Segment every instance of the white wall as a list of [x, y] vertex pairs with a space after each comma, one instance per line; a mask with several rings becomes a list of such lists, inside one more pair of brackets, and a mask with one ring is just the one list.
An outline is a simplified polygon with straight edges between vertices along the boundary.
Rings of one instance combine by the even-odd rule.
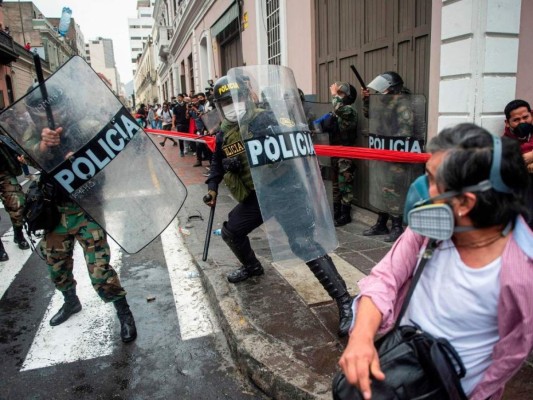
[[506, 104], [515, 98], [519, 37], [521, 0], [460, 0], [443, 2], [442, 11], [438, 130], [462, 122], [473, 122], [484, 127], [493, 133], [502, 134], [504, 125], [503, 110]]

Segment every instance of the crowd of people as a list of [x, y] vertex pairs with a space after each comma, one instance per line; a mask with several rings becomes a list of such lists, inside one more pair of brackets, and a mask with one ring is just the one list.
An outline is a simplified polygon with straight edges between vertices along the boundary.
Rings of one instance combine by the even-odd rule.
[[[142, 102], [135, 112], [135, 117], [139, 125], [145, 128], [171, 131], [175, 131], [194, 134], [198, 136], [210, 135], [201, 117], [214, 108], [211, 101], [211, 95], [207, 96], [204, 92], [196, 93], [191, 92], [190, 94], [180, 93], [170, 101], [166, 101], [162, 104], [146, 105]], [[179, 146], [181, 158], [190, 153], [196, 156], [196, 161], [192, 166], [197, 167], [202, 166], [205, 160], [210, 164], [212, 154], [208, 147], [202, 141], [196, 142], [191, 140], [186, 145], [185, 140], [164, 136], [162, 141], [158, 143], [164, 148], [167, 141], [172, 142], [173, 146]]]

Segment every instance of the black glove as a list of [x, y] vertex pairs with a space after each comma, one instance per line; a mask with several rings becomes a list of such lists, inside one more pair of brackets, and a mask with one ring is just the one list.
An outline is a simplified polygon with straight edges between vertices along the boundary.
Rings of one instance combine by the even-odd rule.
[[223, 167], [226, 172], [229, 172], [236, 173], [240, 172], [242, 168], [242, 164], [239, 158], [235, 157], [234, 157], [223, 158], [222, 163]]
[[203, 197], [203, 202], [207, 205], [211, 207], [213, 207], [216, 203], [217, 192], [216, 192], [213, 190], [209, 190], [207, 194]]

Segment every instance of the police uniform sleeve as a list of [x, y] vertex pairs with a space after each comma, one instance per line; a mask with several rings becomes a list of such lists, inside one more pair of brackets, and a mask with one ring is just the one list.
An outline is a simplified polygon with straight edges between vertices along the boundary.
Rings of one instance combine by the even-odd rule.
[[210, 170], [208, 178], [205, 182], [208, 186], [208, 190], [213, 190], [218, 193], [218, 187], [224, 176], [224, 171], [222, 161], [225, 157], [225, 153], [222, 149], [223, 139], [223, 132], [219, 131], [216, 135], [216, 145], [215, 150], [212, 157]]

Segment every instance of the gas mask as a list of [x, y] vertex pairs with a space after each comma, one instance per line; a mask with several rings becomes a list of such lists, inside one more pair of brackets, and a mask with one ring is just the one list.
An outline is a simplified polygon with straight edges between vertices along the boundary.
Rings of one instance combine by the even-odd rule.
[[515, 127], [515, 128], [511, 130], [514, 135], [518, 138], [523, 140], [527, 140], [533, 132], [533, 125], [529, 123], [520, 123], [520, 124]]
[[418, 204], [428, 199], [429, 199], [429, 184], [427, 176], [425, 174], [418, 177], [410, 186], [407, 193], [405, 202], [403, 215], [404, 220], [403, 223], [408, 224], [407, 217], [410, 211]]
[[468, 231], [477, 229], [472, 226], [468, 227], [456, 227], [455, 217], [452, 208], [448, 202], [435, 204], [434, 201], [449, 199], [468, 192], [482, 192], [491, 189], [505, 193], [512, 193], [512, 191], [503, 181], [500, 172], [502, 149], [501, 138], [493, 135], [493, 157], [489, 179], [481, 182], [475, 185], [465, 187], [459, 191], [448, 191], [432, 198], [424, 199], [417, 202], [413, 205], [414, 208], [409, 211], [407, 217], [409, 228], [413, 231], [421, 235], [432, 239], [441, 240], [449, 240], [455, 233]]
[[236, 122], [242, 118], [245, 115], [246, 111], [246, 103], [244, 102], [236, 102], [238, 103], [234, 103], [223, 106], [222, 109], [224, 116], [228, 121], [232, 122]]

